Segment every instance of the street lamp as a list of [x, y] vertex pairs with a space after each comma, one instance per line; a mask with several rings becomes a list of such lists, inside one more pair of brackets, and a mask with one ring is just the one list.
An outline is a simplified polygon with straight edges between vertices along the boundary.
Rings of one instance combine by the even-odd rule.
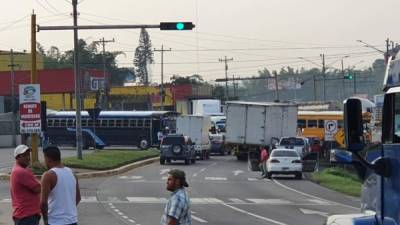
[[364, 44], [365, 47], [368, 47], [373, 49], [381, 53], [386, 54], [385, 52], [367, 43], [361, 40], [355, 40], [358, 42]]

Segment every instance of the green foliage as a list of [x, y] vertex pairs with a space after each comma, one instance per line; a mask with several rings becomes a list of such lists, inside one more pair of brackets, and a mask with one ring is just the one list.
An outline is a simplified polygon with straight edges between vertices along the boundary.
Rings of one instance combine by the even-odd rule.
[[336, 191], [340, 192], [354, 196], [361, 196], [361, 182], [358, 177], [354, 174], [344, 169], [336, 167], [332, 167], [334, 168], [329, 168], [317, 173], [312, 174], [312, 180], [320, 184], [321, 185]]
[[135, 51], [134, 62], [133, 60], [135, 67], [136, 65], [136, 74], [140, 81], [146, 85], [148, 85], [150, 80], [149, 78], [147, 66], [152, 63], [153, 63], [153, 53], [152, 46], [149, 34], [145, 28], [142, 28], [141, 30], [139, 42], [139, 46], [138, 46]]
[[84, 154], [82, 160], [80, 160], [75, 157], [71, 157], [63, 159], [63, 163], [68, 167], [77, 168], [99, 170], [104, 170], [113, 169], [127, 164], [146, 159], [158, 156], [159, 155], [159, 151], [152, 149], [144, 151], [122, 150], [105, 150], [97, 151], [91, 154]]
[[173, 75], [170, 79], [171, 83], [175, 85], [184, 84], [195, 84], [193, 85], [200, 84], [204, 84], [205, 82], [201, 75], [195, 74], [193, 75], [184, 77], [177, 75]]

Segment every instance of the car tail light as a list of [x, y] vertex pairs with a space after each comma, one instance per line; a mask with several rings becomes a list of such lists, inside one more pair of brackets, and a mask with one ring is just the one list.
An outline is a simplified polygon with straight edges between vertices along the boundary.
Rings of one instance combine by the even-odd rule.
[[301, 163], [301, 160], [293, 160], [292, 163]]
[[280, 163], [280, 161], [276, 159], [273, 159], [269, 162], [272, 163]]

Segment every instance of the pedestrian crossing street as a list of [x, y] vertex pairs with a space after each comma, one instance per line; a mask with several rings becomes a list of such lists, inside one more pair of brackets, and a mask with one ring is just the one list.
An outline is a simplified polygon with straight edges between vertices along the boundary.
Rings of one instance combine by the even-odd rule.
[[[218, 204], [249, 204], [272, 205], [332, 205], [333, 203], [317, 199], [307, 199], [300, 201], [295, 202], [283, 199], [275, 199], [243, 198], [224, 198], [226, 199], [201, 197], [202, 198], [195, 197], [191, 197], [191, 205]], [[100, 200], [95, 196], [82, 196], [81, 203], [116, 203], [114, 204], [122, 203], [120, 204], [127, 203], [154, 204], [163, 204], [167, 203], [168, 199], [161, 197], [121, 197], [107, 197], [106, 200]], [[0, 203], [10, 203], [12, 199], [1, 199]]]

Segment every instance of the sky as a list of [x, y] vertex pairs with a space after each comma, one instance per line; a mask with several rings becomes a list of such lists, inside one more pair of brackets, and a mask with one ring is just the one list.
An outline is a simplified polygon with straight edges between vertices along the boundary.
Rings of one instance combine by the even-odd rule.
[[[286, 65], [297, 69], [322, 66], [321, 54], [325, 54], [326, 64], [329, 68], [341, 68], [340, 59], [344, 58], [344, 67], [368, 68], [376, 58], [383, 58], [383, 54], [355, 40], [361, 40], [381, 50], [385, 50], [385, 40], [389, 38], [395, 42], [400, 42], [400, 29], [396, 29], [400, 4], [399, 0], [230, 0], [148, 0], [144, 1], [132, 0], [78, 0], [79, 25], [157, 24], [169, 21], [191, 21], [197, 25], [193, 31], [161, 31], [157, 29], [147, 29], [154, 48], [160, 49], [162, 45], [171, 51], [164, 53], [164, 67], [165, 81], [174, 75], [185, 76], [195, 74], [199, 74], [209, 81], [225, 77], [225, 65], [218, 60], [226, 57], [234, 60], [228, 61], [228, 76], [243, 77], [256, 76], [261, 69], [278, 70]], [[30, 16], [34, 10], [37, 16], [37, 24], [44, 26], [72, 25], [72, 0], [13, 0], [3, 1], [0, 28], [0, 50], [30, 51]], [[140, 30], [79, 30], [79, 37], [89, 42], [101, 39], [115, 39], [115, 43], [107, 43], [106, 51], [122, 51], [126, 53], [117, 58], [119, 67], [133, 67], [133, 58], [135, 49], [138, 45]], [[73, 31], [40, 31], [37, 35], [37, 41], [47, 49], [54, 45], [64, 52], [73, 48]], [[154, 52], [155, 63], [150, 66], [151, 75], [154, 82], [160, 82], [161, 52]]]

